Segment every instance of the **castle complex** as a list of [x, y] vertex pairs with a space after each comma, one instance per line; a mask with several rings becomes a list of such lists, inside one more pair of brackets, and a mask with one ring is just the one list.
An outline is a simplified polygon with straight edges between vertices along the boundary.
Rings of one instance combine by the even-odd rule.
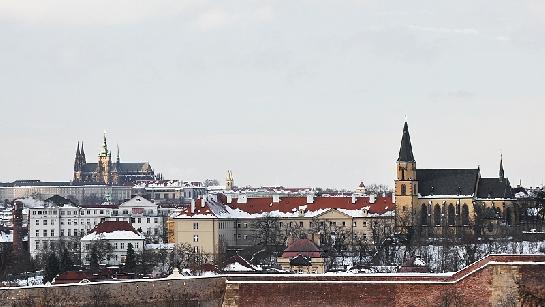
[[112, 161], [112, 154], [107, 145], [106, 135], [104, 133], [103, 145], [98, 157], [98, 163], [87, 163], [83, 143], [81, 145], [78, 143], [74, 165], [74, 170], [73, 183], [78, 184], [123, 185], [132, 184], [142, 180], [154, 180], [156, 177], [153, 170], [148, 162], [130, 163], [120, 163], [119, 150], [118, 147], [116, 161]]

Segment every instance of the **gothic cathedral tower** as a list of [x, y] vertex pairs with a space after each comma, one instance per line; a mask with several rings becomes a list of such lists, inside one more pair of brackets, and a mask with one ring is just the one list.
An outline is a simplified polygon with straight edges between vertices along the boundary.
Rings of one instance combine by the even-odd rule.
[[97, 175], [98, 177], [96, 181], [98, 182], [102, 182], [105, 184], [111, 184], [111, 153], [108, 149], [107, 144], [106, 133], [104, 133], [103, 145], [98, 157], [98, 168]]
[[397, 162], [397, 178], [395, 182], [395, 201], [396, 205], [395, 214], [395, 220], [396, 230], [406, 234], [409, 227], [414, 225], [418, 201], [418, 187], [416, 169], [416, 162], [413, 155], [407, 121], [405, 122], [399, 155]]

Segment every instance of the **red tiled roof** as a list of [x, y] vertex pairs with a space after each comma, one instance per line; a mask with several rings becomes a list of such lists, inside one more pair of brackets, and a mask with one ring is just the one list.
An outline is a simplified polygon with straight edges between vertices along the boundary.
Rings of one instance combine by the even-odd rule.
[[288, 246], [284, 251], [282, 255], [283, 258], [289, 258], [296, 257], [300, 255], [307, 257], [316, 258], [321, 258], [321, 252], [319, 248], [312, 241], [308, 239], [298, 239]]
[[92, 281], [94, 277], [90, 274], [84, 272], [78, 271], [68, 271], [61, 274], [55, 278], [55, 284], [80, 283], [79, 282], [85, 279]]
[[383, 196], [377, 197], [374, 203], [370, 203], [370, 197], [356, 197], [354, 204], [351, 197], [314, 197], [312, 204], [307, 202], [307, 197], [280, 197], [280, 202], [273, 203], [273, 197], [255, 198], [248, 198], [245, 203], [239, 202], [241, 200], [234, 198], [231, 203], [227, 203], [226, 197], [222, 195], [224, 197], [218, 197], [218, 200], [235, 209], [237, 208], [251, 214], [274, 211], [278, 211], [286, 213], [295, 211], [301, 206], [307, 206], [306, 211], [316, 211], [322, 209], [361, 209], [365, 207], [369, 207], [369, 213], [374, 214], [383, 214], [394, 209], [393, 201], [391, 196]]
[[94, 232], [98, 234], [103, 233], [110, 233], [116, 231], [131, 231], [135, 233], [135, 234], [139, 234], [138, 233], [134, 228], [132, 225], [127, 222], [121, 221], [103, 221], [94, 228], [93, 231]]

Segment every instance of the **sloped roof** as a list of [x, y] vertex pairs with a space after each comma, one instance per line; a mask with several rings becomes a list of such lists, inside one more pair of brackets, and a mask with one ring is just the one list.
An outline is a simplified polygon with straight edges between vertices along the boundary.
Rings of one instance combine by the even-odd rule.
[[412, 146], [407, 122], [405, 122], [403, 131], [403, 135], [402, 137], [398, 160], [397, 161], [409, 162], [413, 162], [415, 161], [412, 149]]
[[290, 260], [290, 265], [295, 266], [311, 266], [311, 259], [310, 257], [306, 257], [300, 254], [295, 257], [291, 259]]
[[157, 205], [148, 200], [143, 197], [139, 196], [136, 196], [131, 199], [119, 205], [119, 207], [156, 207]]
[[475, 195], [475, 191], [477, 184], [477, 180], [479, 176], [479, 168], [475, 169], [417, 169], [418, 193], [423, 196], [440, 195]]
[[98, 167], [98, 163], [85, 163], [87, 164], [83, 164], [82, 169], [83, 172], [94, 172], [96, 171]]
[[54, 284], [78, 283], [85, 279], [92, 281], [95, 279], [93, 275], [85, 272], [79, 271], [68, 271], [62, 273], [58, 276], [55, 279]]
[[[226, 199], [224, 195], [218, 195], [219, 202], [210, 200], [200, 199], [195, 200], [194, 212], [191, 212], [191, 207], [185, 208], [177, 218], [189, 218], [193, 217], [206, 218], [212, 218], [216, 217], [225, 218], [256, 218], [270, 213], [274, 216], [293, 217], [300, 217], [300, 209], [305, 217], [315, 217], [332, 209], [336, 209], [345, 214], [355, 217], [367, 216], [367, 214], [373, 214], [382, 215], [391, 213], [396, 209], [391, 196], [379, 196], [372, 204], [369, 197], [356, 197], [353, 202], [353, 197], [315, 197], [311, 203], [308, 203], [306, 197], [281, 197], [278, 202], [274, 202], [272, 197], [265, 197], [249, 198], [244, 202], [238, 202], [240, 199], [235, 199], [230, 203], [226, 203]], [[366, 214], [360, 209], [367, 209]]]
[[256, 271], [255, 267], [251, 265], [248, 261], [237, 254], [227, 259], [223, 264], [223, 271], [231, 271], [229, 272], [238, 271]]
[[58, 195], [54, 195], [51, 197], [46, 199], [45, 202], [53, 204], [58, 206], [69, 205], [76, 205], [75, 203], [68, 199], [64, 197]]
[[297, 239], [284, 250], [282, 256], [284, 258], [289, 258], [296, 257], [299, 255], [312, 258], [321, 258], [321, 250], [317, 247], [315, 243], [308, 239]]
[[88, 241], [104, 239], [105, 240], [145, 240], [144, 236], [139, 233], [134, 229], [132, 225], [127, 222], [121, 221], [104, 221], [97, 225], [92, 231], [92, 232], [81, 238], [82, 241]]
[[513, 198], [514, 196], [513, 192], [508, 179], [504, 178], [501, 182], [499, 178], [480, 178], [479, 181], [477, 195], [478, 198], [490, 198], [494, 199], [503, 198]]
[[132, 225], [127, 222], [121, 221], [106, 221], [99, 223], [92, 231], [98, 234], [105, 233], [109, 233], [115, 231], [130, 231], [136, 233], [134, 234], [138, 234], [138, 232], [136, 231]]
[[148, 172], [150, 167], [149, 163], [147, 162], [141, 162], [139, 163], [120, 163], [117, 165], [118, 169], [119, 172], [126, 173], [141, 173]]

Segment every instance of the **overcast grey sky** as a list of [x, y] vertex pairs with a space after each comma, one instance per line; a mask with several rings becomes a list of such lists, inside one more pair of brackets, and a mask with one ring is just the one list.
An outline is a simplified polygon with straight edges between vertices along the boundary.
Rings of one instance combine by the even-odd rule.
[[167, 178], [193, 179], [216, 178], [223, 180], [227, 168], [233, 170], [237, 185], [264, 185], [354, 187], [360, 182], [393, 184], [404, 117], [408, 116], [415, 155], [419, 168], [481, 167], [484, 177], [497, 175], [500, 151], [504, 153], [504, 165], [511, 182], [535, 186], [545, 180], [545, 1], [475, 1], [316, 1], [190, 1], [178, 0], [132, 1], [99, 0], [87, 1], [1, 0], [0, 5], [0, 105], [2, 140], [0, 154], [0, 181], [35, 178], [46, 180], [70, 180], [77, 140], [84, 141], [88, 162], [95, 162], [103, 131], [107, 129], [111, 148], [120, 143], [122, 161], [146, 160]]

